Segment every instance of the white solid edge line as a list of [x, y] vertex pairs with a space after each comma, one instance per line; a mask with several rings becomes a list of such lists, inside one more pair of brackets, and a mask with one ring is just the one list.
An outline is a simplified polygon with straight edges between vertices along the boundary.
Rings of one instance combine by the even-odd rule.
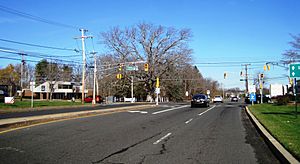
[[164, 136], [152, 144], [157, 144], [172, 134], [173, 133], [168, 133], [168, 134]]
[[185, 105], [183, 106], [177, 107], [164, 110], [152, 113], [153, 114], [157, 114], [166, 112], [178, 109], [187, 107], [188, 106], [190, 105]]
[[200, 116], [214, 108], [215, 108], [216, 105], [214, 105], [214, 106], [210, 108], [199, 114], [198, 115]]
[[189, 123], [194, 119], [192, 118], [190, 119], [184, 123], [188, 124]]

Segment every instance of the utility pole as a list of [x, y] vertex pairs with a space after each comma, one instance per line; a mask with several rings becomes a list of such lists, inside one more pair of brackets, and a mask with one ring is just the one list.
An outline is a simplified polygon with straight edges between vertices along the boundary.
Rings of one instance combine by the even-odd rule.
[[95, 97], [96, 91], [96, 74], [97, 70], [96, 61], [96, 52], [93, 51], [92, 53], [94, 56], [94, 71], [93, 86], [93, 97], [92, 104], [95, 105], [96, 103]]
[[134, 103], [134, 96], [133, 83], [133, 76], [131, 76], [131, 103]]
[[82, 42], [82, 56], [83, 60], [82, 73], [82, 104], [84, 104], [85, 86], [85, 78], [86, 60], [85, 45], [85, 38], [91, 38], [91, 36], [85, 36], [85, 32], [89, 31], [85, 29], [79, 29], [81, 32], [81, 36], [79, 38], [75, 38], [75, 39], [79, 39], [80, 38]]
[[259, 79], [259, 86], [260, 90], [261, 100], [260, 101], [262, 105], [263, 103], [263, 77], [264, 75], [263, 74], [259, 74], [258, 81]]
[[85, 75], [86, 63], [85, 44], [85, 32], [88, 31], [84, 29], [80, 29], [81, 33], [82, 49], [83, 64], [82, 71], [82, 104], [84, 104], [85, 86]]
[[25, 62], [25, 60], [24, 55], [26, 54], [21, 53], [20, 55], [22, 56], [22, 60], [21, 63], [22, 61], [21, 66], [21, 76], [20, 80], [21, 92], [20, 100], [22, 101], [23, 93], [23, 73]]
[[249, 92], [248, 87], [248, 66], [252, 64], [244, 64], [241, 66], [245, 66], [245, 74], [246, 72], [245, 77], [246, 79], [245, 80], [246, 94]]

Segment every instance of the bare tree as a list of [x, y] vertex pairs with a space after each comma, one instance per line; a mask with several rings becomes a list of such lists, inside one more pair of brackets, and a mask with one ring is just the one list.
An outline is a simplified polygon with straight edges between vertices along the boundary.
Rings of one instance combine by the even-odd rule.
[[[129, 28], [123, 30], [118, 27], [114, 27], [108, 32], [102, 34], [103, 43], [107, 46], [112, 53], [115, 59], [120, 63], [124, 63], [134, 61], [142, 60], [149, 64], [149, 72], [139, 72], [145, 84], [145, 88], [150, 94], [154, 93], [156, 77], [161, 77], [167, 73], [171, 69], [176, 69], [181, 65], [190, 61], [190, 55], [193, 51], [188, 47], [188, 43], [191, 37], [191, 32], [187, 29], [183, 29], [179, 30], [174, 28], [169, 28], [161, 26], [156, 26], [152, 24], [142, 23], [136, 26]], [[124, 74], [126, 80], [126, 71]]]
[[285, 64], [289, 64], [295, 62], [299, 62], [300, 58], [300, 34], [296, 35], [291, 35], [291, 36], [294, 40], [288, 43], [291, 45], [292, 49], [288, 50], [287, 50], [282, 54], [284, 59], [281, 61]]

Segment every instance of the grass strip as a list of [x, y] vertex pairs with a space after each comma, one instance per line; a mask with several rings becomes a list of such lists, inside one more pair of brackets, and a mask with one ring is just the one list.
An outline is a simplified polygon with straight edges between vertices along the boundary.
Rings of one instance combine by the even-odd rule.
[[258, 104], [254, 105], [249, 107], [249, 108], [254, 115], [275, 138], [289, 151], [299, 160], [300, 158], [300, 118], [299, 111], [297, 114], [295, 111], [295, 107], [293, 106], [280, 106], [272, 104]]

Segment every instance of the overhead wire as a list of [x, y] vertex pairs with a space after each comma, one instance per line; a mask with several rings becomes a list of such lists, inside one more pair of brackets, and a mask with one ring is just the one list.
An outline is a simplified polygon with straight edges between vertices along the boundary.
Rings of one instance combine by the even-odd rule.
[[66, 48], [62, 48], [49, 46], [41, 45], [29, 43], [27, 43], [16, 41], [5, 39], [0, 38], [0, 41], [12, 43], [17, 44], [29, 46], [32, 46], [42, 48], [52, 49], [57, 50], [72, 51], [79, 52], [79, 50], [75, 49]]
[[76, 26], [65, 24], [66, 23], [55, 22], [57, 21], [48, 20], [44, 18], [37, 16], [32, 15], [24, 12], [20, 11], [7, 7], [6, 7], [2, 5], [0, 5], [0, 10], [11, 14], [17, 15], [21, 17], [22, 17], [36, 21], [46, 23], [52, 25], [58, 26], [66, 28], [76, 29], [80, 29], [81, 28]]
[[60, 61], [70, 63], [75, 63], [80, 65], [82, 64], [81, 62], [77, 62], [72, 60], [73, 61], [69, 60], [61, 59], [57, 58], [57, 56], [54, 56], [40, 53], [24, 51], [14, 50], [16, 49], [6, 48], [0, 47], [0, 51], [5, 53], [9, 53], [21, 55], [25, 55], [30, 57], [41, 58], [52, 60]]

